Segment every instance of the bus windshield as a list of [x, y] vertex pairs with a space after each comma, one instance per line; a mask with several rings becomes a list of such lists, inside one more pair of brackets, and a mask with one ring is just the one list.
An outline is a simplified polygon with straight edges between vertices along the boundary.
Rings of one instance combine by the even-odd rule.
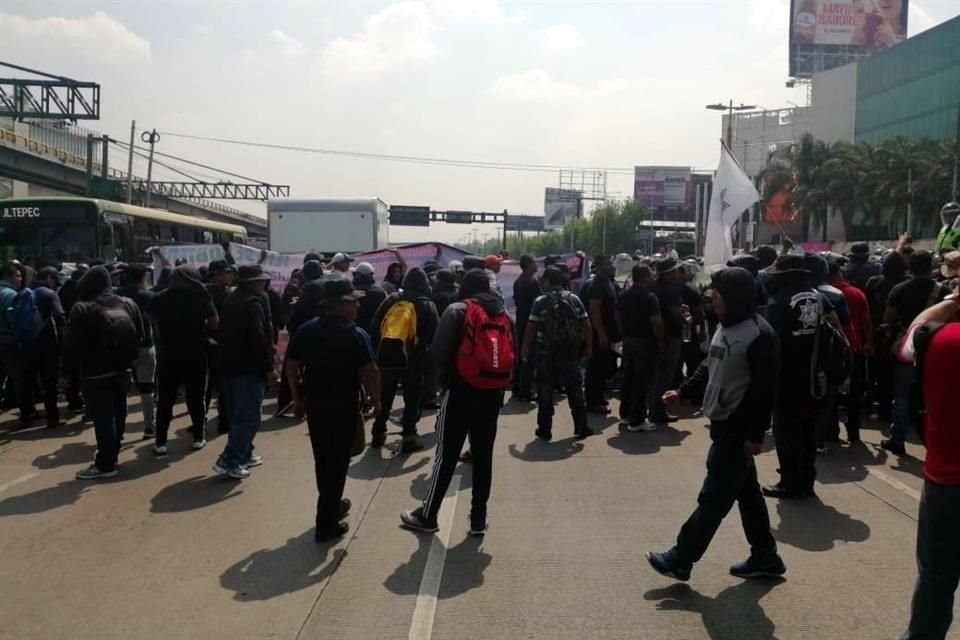
[[0, 203], [0, 261], [16, 259], [40, 266], [65, 262], [78, 262], [87, 261], [97, 256], [97, 216], [95, 206], [91, 203], [39, 202], [33, 203], [19, 201], [14, 204]]

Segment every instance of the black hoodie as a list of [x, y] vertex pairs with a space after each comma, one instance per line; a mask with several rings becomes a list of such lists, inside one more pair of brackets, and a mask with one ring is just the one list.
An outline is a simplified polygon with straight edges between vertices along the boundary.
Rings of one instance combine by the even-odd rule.
[[420, 267], [414, 267], [408, 271], [403, 280], [403, 291], [389, 294], [376, 311], [370, 325], [370, 333], [375, 350], [379, 348], [380, 330], [383, 320], [389, 310], [393, 305], [402, 300], [413, 302], [417, 317], [417, 332], [418, 342], [415, 354], [421, 355], [425, 354], [434, 338], [438, 323], [438, 315], [436, 307], [430, 296], [431, 292], [428, 279], [425, 272]]
[[[441, 318], [431, 345], [431, 356], [440, 381], [444, 387], [449, 388], [459, 380], [455, 361], [463, 336], [467, 307], [466, 301], [450, 303]], [[476, 295], [470, 298], [479, 303], [489, 315], [494, 316], [505, 314], [504, 300], [494, 293], [487, 291]]]

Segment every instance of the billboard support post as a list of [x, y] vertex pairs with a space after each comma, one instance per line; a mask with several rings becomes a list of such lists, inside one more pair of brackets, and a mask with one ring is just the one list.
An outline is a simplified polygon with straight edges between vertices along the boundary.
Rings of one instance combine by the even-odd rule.
[[506, 251], [507, 247], [507, 228], [508, 210], [504, 208], [503, 215], [503, 224], [502, 247], [502, 251]]

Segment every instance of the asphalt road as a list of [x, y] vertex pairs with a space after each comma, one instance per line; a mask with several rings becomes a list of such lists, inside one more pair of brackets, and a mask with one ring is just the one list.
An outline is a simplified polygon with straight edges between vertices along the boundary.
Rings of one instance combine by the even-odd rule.
[[[133, 413], [118, 478], [101, 482], [77, 481], [73, 475], [91, 461], [95, 447], [92, 428], [73, 418], [65, 429], [12, 432], [12, 413], [0, 416], [0, 638], [189, 638], [485, 639], [522, 638], [558, 640], [592, 638], [726, 640], [834, 638], [895, 639], [906, 623], [912, 587], [921, 448], [909, 445], [910, 457], [892, 458], [877, 447], [879, 431], [867, 428], [863, 448], [843, 447], [820, 459], [819, 499], [795, 503], [768, 501], [775, 534], [790, 571], [785, 582], [743, 581], [727, 575], [728, 566], [749, 553], [734, 509], [686, 586], [653, 574], [643, 557], [644, 551], [668, 548], [692, 508], [703, 477], [708, 435], [703, 420], [686, 419], [654, 434], [620, 433], [614, 419], [591, 418], [599, 435], [577, 444], [565, 405], [558, 406], [553, 443], [534, 440], [534, 406], [509, 402], [503, 411], [496, 448], [489, 534], [482, 540], [467, 537], [470, 465], [461, 465], [441, 516], [442, 530], [434, 537], [400, 530], [398, 516], [426, 493], [433, 451], [402, 457], [393, 455], [400, 436], [390, 435], [387, 449], [365, 452], [351, 466], [346, 493], [353, 501], [350, 535], [335, 545], [313, 543], [314, 479], [306, 426], [289, 419], [266, 420], [255, 444], [267, 462], [242, 483], [216, 478], [210, 469], [225, 441], [214, 436], [205, 450], [193, 453], [181, 408], [167, 459], [156, 461], [140, 435], [138, 399], [131, 398]], [[757, 458], [762, 482], [775, 481], [776, 457], [771, 450]], [[427, 445], [434, 444], [432, 415], [420, 422]]]

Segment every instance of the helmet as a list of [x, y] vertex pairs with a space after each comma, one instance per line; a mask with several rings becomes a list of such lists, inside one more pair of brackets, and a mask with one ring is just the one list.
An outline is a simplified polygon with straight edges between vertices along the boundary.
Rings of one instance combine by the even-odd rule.
[[944, 225], [952, 226], [959, 217], [960, 219], [960, 203], [954, 202], [949, 202], [944, 204], [940, 211], [941, 219]]

